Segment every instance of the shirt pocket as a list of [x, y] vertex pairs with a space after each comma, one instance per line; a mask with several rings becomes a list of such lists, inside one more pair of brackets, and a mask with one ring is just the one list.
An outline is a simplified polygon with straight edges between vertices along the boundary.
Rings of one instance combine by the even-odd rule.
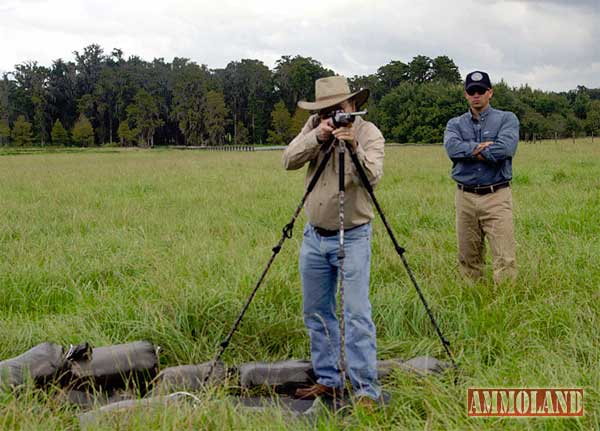
[[485, 128], [482, 132], [482, 140], [483, 142], [488, 141], [495, 141], [497, 137], [497, 131], [493, 130], [485, 130]]
[[471, 127], [465, 126], [461, 126], [460, 129], [460, 134], [463, 140], [468, 141], [476, 141], [477, 139], [475, 132], [475, 126]]

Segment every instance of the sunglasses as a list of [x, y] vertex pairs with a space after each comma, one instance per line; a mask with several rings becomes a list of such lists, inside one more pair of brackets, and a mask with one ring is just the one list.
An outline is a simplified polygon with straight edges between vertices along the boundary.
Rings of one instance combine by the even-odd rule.
[[468, 95], [472, 96], [476, 94], [483, 95], [488, 91], [488, 89], [483, 87], [472, 87], [466, 90], [466, 91]]
[[342, 109], [340, 105], [335, 105], [337, 106], [326, 108], [318, 112], [321, 119], [325, 119], [329, 118], [336, 112]]

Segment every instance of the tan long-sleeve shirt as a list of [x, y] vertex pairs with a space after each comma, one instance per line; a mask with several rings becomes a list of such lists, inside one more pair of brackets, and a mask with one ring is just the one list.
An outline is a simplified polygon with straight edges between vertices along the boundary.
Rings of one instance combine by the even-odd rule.
[[[339, 183], [339, 158], [337, 150], [332, 155], [315, 187], [308, 197], [304, 207], [309, 221], [312, 225], [331, 230], [337, 230], [339, 226], [338, 199]], [[299, 135], [295, 137], [285, 150], [283, 156], [283, 165], [286, 170], [296, 170], [309, 163], [305, 182], [305, 186], [309, 183], [324, 156], [323, 147], [317, 140], [316, 129], [320, 121], [318, 115], [313, 115], [308, 120]], [[376, 185], [383, 175], [384, 139], [378, 128], [372, 123], [357, 117], [352, 126], [355, 130], [355, 135], [357, 143], [357, 155], [362, 164], [372, 186]], [[368, 193], [362, 185], [355, 167], [346, 150], [345, 159], [345, 203], [344, 207], [345, 217], [344, 227], [348, 229], [368, 222], [374, 218], [373, 211]]]

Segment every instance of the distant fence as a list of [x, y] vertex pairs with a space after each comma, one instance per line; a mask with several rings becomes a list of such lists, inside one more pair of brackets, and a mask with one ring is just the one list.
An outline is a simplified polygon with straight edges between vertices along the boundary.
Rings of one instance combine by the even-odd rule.
[[225, 145], [221, 146], [170, 146], [169, 148], [175, 149], [186, 150], [193, 150], [216, 151], [233, 151], [244, 152], [281, 150], [285, 148], [285, 146], [253, 146], [247, 145], [243, 146], [235, 145]]
[[555, 141], [556, 143], [560, 140], [572, 140], [573, 144], [577, 140], [586, 139], [590, 139], [592, 143], [596, 142], [600, 142], [599, 138], [592, 133], [588, 136], [581, 136], [573, 133], [571, 137], [559, 137], [557, 133], [553, 135], [533, 134], [526, 134], [519, 139], [523, 142], [532, 143], [534, 144], [538, 142], [545, 141]]

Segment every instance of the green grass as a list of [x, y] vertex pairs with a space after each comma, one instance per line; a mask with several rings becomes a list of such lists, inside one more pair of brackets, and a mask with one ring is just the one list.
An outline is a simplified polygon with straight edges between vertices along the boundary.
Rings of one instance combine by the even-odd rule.
[[[286, 172], [281, 168], [281, 152], [231, 153], [157, 150], [127, 152], [113, 149], [70, 152], [0, 152], [0, 265], [0, 359], [16, 356], [39, 342], [110, 344], [146, 339], [162, 347], [161, 366], [204, 362], [211, 358], [234, 321], [261, 272], [301, 196], [304, 171]], [[450, 375], [423, 379], [397, 373], [383, 387], [393, 395], [390, 407], [373, 415], [325, 416], [315, 424], [297, 423], [275, 413], [260, 415], [240, 412], [219, 392], [199, 408], [162, 408], [128, 416], [116, 415], [105, 429], [408, 429], [446, 430], [597, 429], [600, 422], [600, 336], [600, 143], [564, 141], [520, 146], [514, 165], [514, 192], [519, 278], [515, 288], [494, 288], [490, 273], [486, 283], [470, 285], [457, 276], [453, 183], [449, 176], [450, 165], [442, 147], [387, 148], [384, 177], [376, 192], [409, 261], [464, 372], [457, 386]], [[309, 357], [309, 347], [301, 316], [301, 290], [297, 264], [303, 218], [296, 225], [294, 237], [285, 244], [224, 357], [227, 363]], [[431, 355], [445, 360], [443, 349], [379, 219], [374, 224], [372, 279], [372, 297], [380, 359]], [[467, 387], [520, 387], [584, 387], [586, 415], [581, 419], [470, 419], [465, 416]], [[28, 388], [20, 392], [0, 394], [0, 429], [76, 429], [77, 409], [57, 402], [51, 394]]]

